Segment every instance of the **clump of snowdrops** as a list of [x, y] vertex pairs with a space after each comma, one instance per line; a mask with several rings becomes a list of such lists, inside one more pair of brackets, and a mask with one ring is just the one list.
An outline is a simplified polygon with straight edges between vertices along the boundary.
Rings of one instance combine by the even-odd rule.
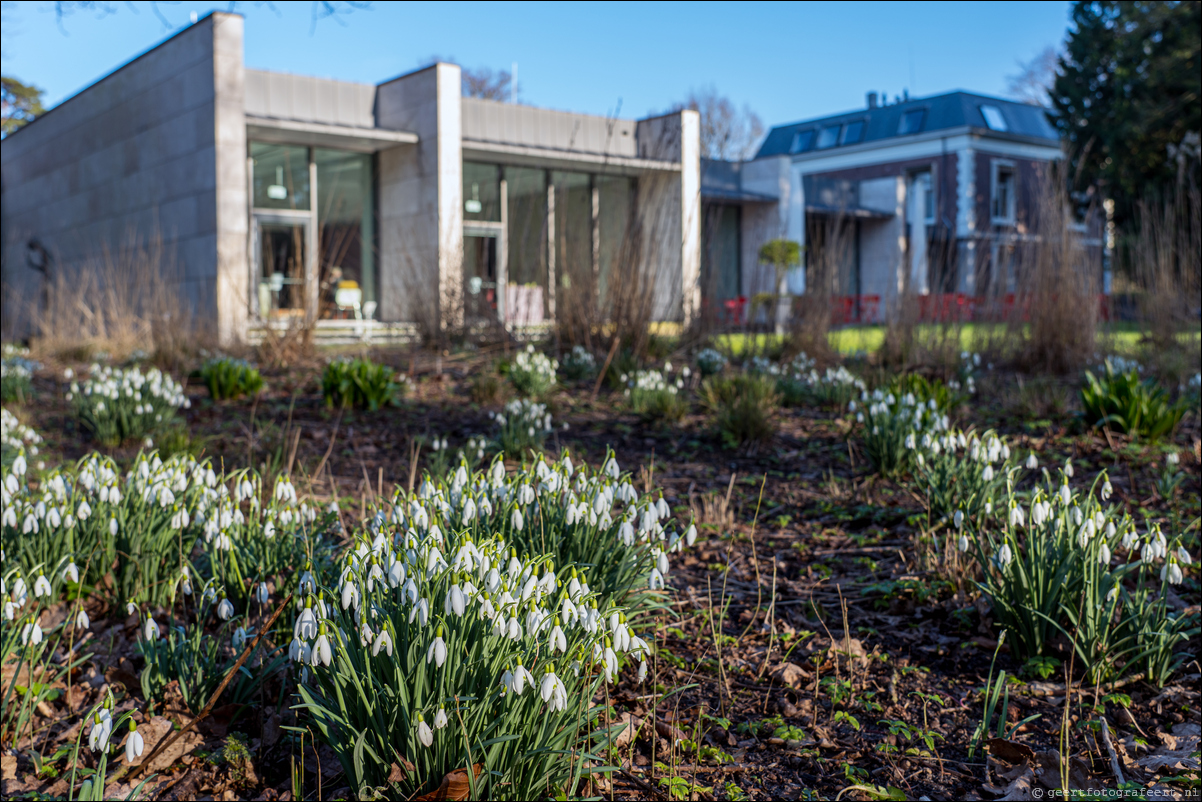
[[623, 374], [621, 378], [626, 388], [623, 393], [628, 400], [633, 411], [645, 420], [673, 422], [683, 417], [688, 408], [688, 403], [683, 393], [684, 383], [690, 374], [689, 368], [685, 366], [677, 377], [672, 377], [672, 365], [668, 361], [662, 369], [637, 370], [632, 374]]
[[1166, 603], [1170, 586], [1181, 583], [1192, 560], [1179, 535], [1167, 537], [1156, 523], [1140, 532], [1134, 520], [1108, 503], [1112, 488], [1105, 473], [1099, 474], [1087, 491], [1073, 489], [1068, 482], [1073, 470], [1069, 462], [1056, 479], [1045, 471], [1044, 482], [1025, 500], [1010, 488], [1005, 506], [980, 520], [958, 519], [963, 530], [959, 537], [960, 550], [974, 554], [982, 569], [981, 589], [990, 600], [995, 618], [1006, 631], [1020, 661], [1049, 655], [1057, 635], [1070, 644], [1091, 683], [1105, 682], [1124, 674], [1142, 673], [1149, 682], [1162, 686], [1188, 656], [1178, 650], [1199, 632], [1197, 612], [1177, 613]]
[[42, 441], [42, 437], [31, 427], [21, 423], [17, 417], [6, 408], [0, 408], [0, 461], [5, 469], [9, 468], [19, 456], [29, 458], [37, 456], [39, 452], [39, 445]]
[[586, 347], [576, 344], [561, 362], [561, 367], [566, 378], [572, 381], [580, 381], [594, 375], [596, 370], [596, 361], [594, 356]]
[[32, 397], [32, 378], [39, 364], [29, 358], [29, 349], [10, 343], [4, 343], [0, 350], [0, 400], [6, 402], [15, 401], [23, 403]]
[[957, 512], [974, 520], [983, 515], [991, 514], [1007, 478], [1015, 468], [1010, 463], [1011, 452], [1004, 440], [991, 430], [978, 437], [977, 433], [950, 430], [942, 433], [908, 434], [905, 443], [906, 447], [913, 450], [913, 474], [915, 482], [924, 495], [932, 522], [950, 520]]
[[542, 450], [547, 436], [553, 432], [552, 417], [545, 404], [525, 399], [516, 399], [507, 403], [499, 413], [489, 413], [489, 417], [497, 425], [496, 442], [501, 451], [511, 456], [520, 457], [530, 450]]
[[886, 476], [896, 476], [909, 469], [917, 452], [908, 445], [913, 437], [920, 438], [925, 434], [935, 435], [948, 429], [949, 423], [947, 415], [941, 412], [937, 401], [933, 397], [923, 403], [911, 392], [898, 397], [892, 392], [885, 392], [878, 389], [871, 393], [863, 392], [859, 401], [850, 401], [848, 408], [861, 426], [860, 436], [870, 460], [878, 472]]
[[534, 345], [527, 345], [526, 349], [518, 352], [513, 361], [508, 367], [507, 372], [508, 379], [517, 393], [528, 398], [542, 398], [555, 386], [558, 361], [534, 349]]
[[89, 377], [81, 384], [73, 380], [66, 398], [71, 402], [82, 425], [101, 443], [112, 446], [133, 439], [143, 438], [155, 432], [173, 419], [178, 409], [191, 407], [182, 385], [155, 367], [144, 371], [137, 366], [124, 369], [92, 364]]
[[655, 559], [610, 562], [609, 580], [642, 582], [642, 568], [650, 568], [649, 585], [661, 584], [667, 549], [683, 546], [691, 536], [669, 535], [661, 523], [667, 505], [639, 497], [611, 455], [599, 473], [576, 468], [567, 457], [550, 466], [542, 460], [510, 477], [499, 460], [486, 472], [457, 471], [448, 483], [425, 481], [414, 495], [396, 497], [390, 515], [381, 510], [358, 539], [337, 575], [304, 575], [289, 655], [301, 665], [300, 708], [312, 718], [320, 737], [331, 746], [360, 796], [372, 789], [411, 797], [435, 789], [447, 774], [464, 768], [473, 798], [539, 798], [574, 793], [609, 741], [591, 701], [602, 684], [613, 682], [627, 663], [643, 677], [650, 645], [632, 631], [632, 586], [601, 587], [604, 566], [564, 558], [580, 541]]
[[696, 357], [696, 363], [699, 373], [703, 378], [718, 374], [724, 370], [728, 363], [727, 357], [717, 350], [711, 347], [707, 347], [699, 352]]
[[[134, 600], [155, 604], [167, 603], [175, 594], [175, 579], [185, 567], [199, 534], [197, 508], [202, 502], [202, 490], [217, 481], [210, 466], [183, 454], [163, 461], [154, 453], [141, 453], [125, 475], [111, 459], [94, 453], [72, 466], [59, 467], [42, 475], [35, 489], [26, 482], [19, 464], [4, 476], [2, 523], [0, 537], [7, 560], [18, 564], [27, 582], [41, 575], [70, 577], [72, 582], [93, 585], [114, 604]], [[100, 580], [111, 573], [111, 583]]]

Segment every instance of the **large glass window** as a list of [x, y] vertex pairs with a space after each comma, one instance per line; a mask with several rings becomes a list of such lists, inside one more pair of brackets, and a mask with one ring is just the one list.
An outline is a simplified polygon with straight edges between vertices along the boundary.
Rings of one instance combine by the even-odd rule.
[[555, 171], [550, 175], [555, 192], [554, 234], [556, 253], [556, 274], [560, 286], [569, 289], [586, 290], [592, 286], [593, 265], [592, 190], [589, 174]]
[[500, 171], [498, 165], [463, 162], [463, 173], [464, 221], [501, 222], [500, 195]]
[[713, 204], [706, 207], [703, 214], [704, 225], [701, 269], [702, 293], [714, 314], [722, 316], [721, 302], [741, 296], [740, 253], [740, 207], [732, 204]]
[[319, 242], [319, 278], [321, 289], [321, 317], [366, 318], [365, 306], [377, 301], [374, 243], [374, 201], [372, 187], [372, 160], [371, 155], [319, 148], [314, 150], [317, 175]]
[[507, 320], [518, 323], [541, 323], [546, 317], [547, 263], [547, 207], [546, 170], [505, 166], [503, 173], [507, 184], [508, 242], [506, 313]]
[[632, 266], [635, 262], [635, 250], [631, 230], [631, 221], [634, 208], [634, 178], [598, 175], [594, 179], [599, 198], [598, 228], [599, 232], [598, 263], [598, 296], [601, 303], [605, 306], [611, 282], [620, 280], [622, 265]]
[[250, 149], [253, 165], [253, 207], [263, 209], [290, 210], [310, 210], [309, 186], [308, 148], [304, 147], [251, 143]]

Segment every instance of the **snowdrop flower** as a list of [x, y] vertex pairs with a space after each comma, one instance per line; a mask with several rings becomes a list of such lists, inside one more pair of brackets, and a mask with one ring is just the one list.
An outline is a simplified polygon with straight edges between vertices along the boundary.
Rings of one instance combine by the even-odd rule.
[[228, 620], [235, 612], [232, 604], [227, 598], [223, 596], [217, 607], [217, 615], [223, 620]]
[[160, 636], [160, 628], [152, 617], [147, 617], [143, 627], [143, 636], [145, 640], [156, 643]]
[[417, 736], [419, 741], [428, 748], [432, 745], [433, 739], [433, 732], [426, 723], [422, 714], [418, 712]]
[[1161, 581], [1166, 581], [1172, 585], [1183, 583], [1183, 573], [1175, 558], [1170, 558], [1161, 569], [1160, 575]]
[[51, 593], [51, 587], [49, 582], [44, 575], [40, 573], [34, 584], [34, 596], [37, 597], [49, 596]]
[[28, 645], [31, 643], [37, 645], [41, 643], [43, 639], [43, 631], [38, 621], [31, 617], [28, 623], [22, 628], [21, 640], [23, 645]]
[[257, 601], [261, 604], [266, 604], [270, 598], [270, 592], [268, 586], [265, 582], [260, 582], [257, 587], [255, 596]]
[[566, 653], [567, 646], [566, 637], [560, 625], [560, 619], [557, 615], [554, 619], [553, 627], [548, 638], [551, 650], [557, 650], [561, 653]]
[[959, 538], [958, 542], [958, 546], [961, 552], [966, 552], [970, 549], [970, 544], [969, 540], [967, 536], [962, 534]]
[[1067, 458], [1064, 469], [1064, 473], [1066, 477], [1071, 478], [1074, 476], [1074, 471], [1071, 458]]
[[372, 657], [378, 656], [380, 650], [384, 650], [390, 658], [393, 654], [393, 642], [386, 626], [375, 638], [372, 645]]
[[444, 707], [441, 705], [434, 719], [434, 729], [441, 729], [447, 726], [448, 720]]
[[90, 629], [90, 620], [85, 610], [81, 608], [76, 615], [75, 623], [77, 628], [82, 629]]
[[113, 724], [110, 711], [106, 708], [97, 712], [94, 718], [93, 726], [89, 734], [89, 746], [92, 752], [107, 750]]
[[1180, 546], [1176, 553], [1178, 560], [1185, 565], [1190, 565], [1192, 562], [1192, 557], [1184, 546]]
[[964, 521], [964, 515], [962, 510], [956, 510], [953, 516], [953, 522], [956, 529], [962, 529]]
[[998, 553], [998, 562], [1000, 566], [1004, 568], [1008, 566], [1012, 560], [1012, 552], [1009, 543], [1004, 543]]
[[565, 709], [567, 704], [567, 697], [566, 688], [554, 672], [554, 664], [548, 664], [540, 689], [540, 695], [543, 701], [548, 703], [551, 712], [561, 711]]
[[412, 608], [410, 612], [409, 623], [413, 623], [417, 619], [423, 627], [429, 624], [429, 605], [428, 600], [424, 598], [420, 598]]
[[1104, 502], [1111, 497], [1113, 490], [1110, 481], [1106, 479], [1101, 489], [1101, 497]]
[[1109, 566], [1111, 559], [1111, 553], [1109, 548], [1104, 541], [1100, 546], [1098, 559], [1099, 563], [1104, 566]]
[[602, 655], [603, 670], [605, 677], [607, 683], [612, 683], [617, 676], [618, 672], [618, 664], [617, 657], [612, 647], [607, 639], [605, 648]]
[[125, 747], [125, 755], [127, 762], [132, 763], [134, 759], [141, 756], [144, 750], [144, 741], [142, 735], [137, 730], [135, 722], [131, 718], [130, 723], [130, 733], [127, 739]]
[[517, 696], [521, 696], [524, 691], [527, 684], [532, 687], [536, 685], [536, 680], [522, 664], [519, 658], [517, 666], [513, 673], [511, 688]]
[[520, 510], [516, 506], [511, 515], [511, 523], [513, 528], [519, 532], [523, 530], [524, 523], [523, 516]]
[[649, 589], [652, 590], [661, 589], [665, 586], [663, 577], [658, 568], [653, 568], [650, 575], [649, 582]]
[[1020, 527], [1025, 525], [1025, 516], [1021, 507], [1012, 501], [1009, 516], [1009, 525], [1012, 527]]
[[320, 663], [326, 666], [330, 666], [332, 659], [332, 651], [323, 626], [322, 630], [312, 647], [310, 664], [315, 667]]
[[440, 625], [437, 630], [435, 639], [431, 644], [427, 652], [427, 661], [428, 665], [432, 661], [436, 662], [436, 667], [441, 668], [446, 659], [447, 653], [447, 648], [442, 636], [443, 631]]

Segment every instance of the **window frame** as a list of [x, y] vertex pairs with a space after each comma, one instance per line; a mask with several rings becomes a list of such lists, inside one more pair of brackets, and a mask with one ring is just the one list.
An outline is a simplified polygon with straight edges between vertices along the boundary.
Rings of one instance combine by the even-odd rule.
[[[823, 126], [817, 130], [817, 135], [813, 147], [814, 150], [825, 150], [837, 147], [840, 143], [844, 127], [842, 122], [830, 125]], [[834, 129], [834, 134], [833, 141], [824, 146], [821, 143], [823, 134]]]
[[[850, 120], [844, 124], [839, 135], [839, 145], [850, 145], [862, 142], [866, 131], [867, 121], [864, 117], [860, 119]], [[853, 141], [849, 141], [848, 136], [851, 127], [859, 124], [859, 130], [857, 138]]]
[[[790, 147], [790, 154], [795, 154], [807, 152], [813, 149], [814, 142], [816, 137], [816, 130], [812, 128], [801, 130], [795, 132]], [[798, 147], [799, 139], [805, 135], [810, 136], [806, 143], [805, 147]]]
[[[991, 224], [998, 225], [1014, 225], [1016, 221], [1017, 203], [1017, 184], [1018, 172], [1016, 163], [1012, 160], [994, 158], [991, 163], [990, 217]], [[1006, 201], [1007, 208], [1002, 216], [997, 214], [998, 192], [1001, 185], [1000, 179], [1003, 172], [1009, 175], [1009, 189]]]
[[[928, 110], [925, 106], [907, 110], [902, 113], [899, 122], [896, 135], [901, 136], [915, 135], [924, 132], [926, 119]], [[907, 131], [903, 131], [907, 119], [914, 115], [918, 115], [919, 119], [917, 127], [913, 130]]]
[[[1009, 126], [1000, 107], [994, 104], [980, 104], [979, 109], [986, 126], [989, 130], [999, 132], [1009, 132]], [[986, 111], [988, 109], [996, 113], [1000, 127], [995, 126], [991, 121], [990, 116]]]

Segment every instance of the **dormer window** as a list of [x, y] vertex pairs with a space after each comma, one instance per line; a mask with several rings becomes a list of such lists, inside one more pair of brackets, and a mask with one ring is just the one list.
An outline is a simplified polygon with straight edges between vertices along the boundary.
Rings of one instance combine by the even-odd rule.
[[865, 125], [865, 120], [856, 120], [846, 124], [840, 144], [846, 145], [858, 143], [862, 139]]
[[838, 143], [840, 132], [843, 126], [840, 124], [823, 128], [819, 131], [816, 145], [817, 149], [824, 149], [832, 147]]
[[993, 105], [981, 105], [980, 110], [986, 124], [990, 130], [1003, 132], [1008, 131], [1008, 126], [1000, 108]]
[[813, 143], [814, 137], [814, 132], [811, 128], [810, 130], [799, 131], [794, 134], [792, 144], [790, 149], [790, 153], [799, 153], [804, 152], [810, 149]]
[[906, 111], [902, 116], [899, 124], [898, 135], [906, 135], [918, 133], [924, 128], [926, 109], [913, 109], [915, 110]]

